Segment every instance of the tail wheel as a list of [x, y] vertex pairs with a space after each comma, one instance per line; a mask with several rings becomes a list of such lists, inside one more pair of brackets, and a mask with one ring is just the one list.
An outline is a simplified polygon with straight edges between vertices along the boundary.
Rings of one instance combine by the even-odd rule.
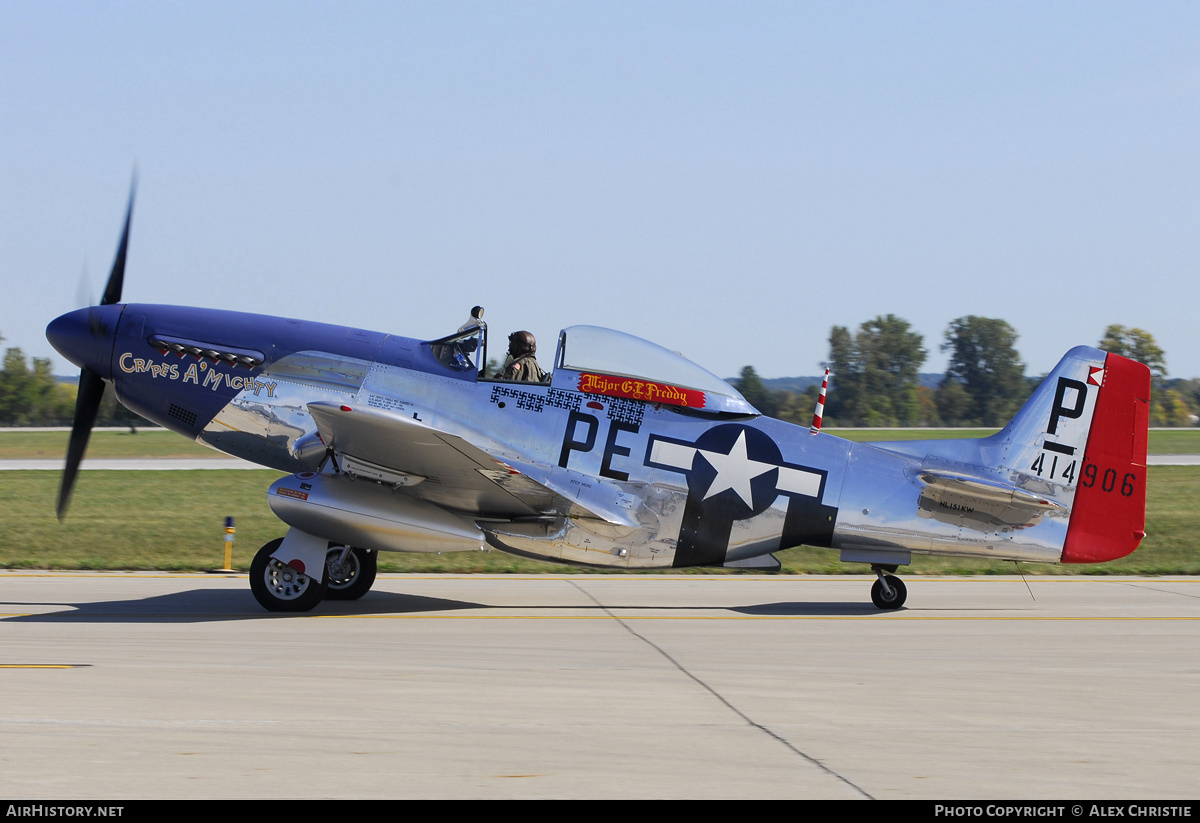
[[345, 547], [332, 545], [326, 555], [326, 572], [325, 577], [328, 582], [328, 590], [325, 597], [331, 600], [357, 600], [368, 592], [376, 579], [377, 571], [377, 552], [369, 549], [354, 547], [346, 554], [344, 562], [339, 563]]
[[890, 575], [883, 575], [873, 583], [871, 594], [871, 598], [875, 606], [884, 610], [898, 609], [905, 603], [907, 595], [906, 586], [900, 578]]
[[282, 537], [267, 543], [259, 550], [251, 564], [250, 583], [255, 599], [266, 610], [280, 612], [303, 612], [312, 610], [325, 596], [328, 585], [327, 579], [319, 582], [270, 556], [282, 544]]

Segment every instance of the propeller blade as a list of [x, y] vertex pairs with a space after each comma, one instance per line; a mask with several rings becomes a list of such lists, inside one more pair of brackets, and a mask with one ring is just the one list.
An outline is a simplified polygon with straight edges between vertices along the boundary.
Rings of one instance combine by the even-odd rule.
[[91, 285], [87, 266], [85, 262], [76, 291], [76, 308], [88, 308], [88, 316], [89, 326], [94, 336], [100, 334], [102, 325], [96, 309], [97, 305], [94, 299], [94, 294]]
[[57, 504], [57, 518], [62, 521], [69, 505], [70, 497], [82, 459], [86, 450], [91, 431], [96, 419], [105, 388], [104, 382], [100, 375], [89, 369], [85, 368], [81, 370], [75, 414]]
[[131, 187], [124, 226], [112, 269], [99, 305], [110, 305], [120, 301], [122, 290], [132, 212], [136, 191], [137, 180], [135, 172]]
[[[76, 479], [105, 390], [104, 380], [99, 373], [85, 367], [81, 369], [75, 414], [57, 504], [57, 516], [60, 522], [65, 516]], [[118, 303], [121, 298], [132, 214], [137, 184], [137, 174], [135, 169], [132, 182], [123, 229], [112, 268], [99, 305], [104, 306]], [[99, 313], [93, 307], [89, 314], [89, 323], [93, 336], [104, 334]]]
[[87, 265], [85, 261], [77, 286], [75, 304], [75, 309], [89, 308], [94, 305], [94, 297]]

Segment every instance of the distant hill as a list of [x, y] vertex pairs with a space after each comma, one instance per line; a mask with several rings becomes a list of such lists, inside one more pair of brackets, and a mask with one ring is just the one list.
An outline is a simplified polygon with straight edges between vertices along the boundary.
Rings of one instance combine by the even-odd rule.
[[[763, 378], [762, 382], [769, 389], [773, 391], [784, 390], [800, 393], [812, 385], [820, 385], [824, 375], [819, 376], [805, 376], [774, 378]], [[920, 385], [928, 388], [935, 389], [939, 386], [944, 378], [944, 373], [920, 373], [918, 377]], [[726, 379], [732, 383], [736, 383], [737, 377]]]

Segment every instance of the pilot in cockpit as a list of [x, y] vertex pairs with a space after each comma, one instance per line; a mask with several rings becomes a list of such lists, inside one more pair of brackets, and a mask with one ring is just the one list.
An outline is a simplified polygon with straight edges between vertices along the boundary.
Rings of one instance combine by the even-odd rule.
[[522, 330], [512, 333], [509, 337], [508, 357], [503, 367], [496, 377], [501, 380], [528, 382], [549, 382], [549, 376], [540, 367], [536, 359], [536, 340], [531, 332]]

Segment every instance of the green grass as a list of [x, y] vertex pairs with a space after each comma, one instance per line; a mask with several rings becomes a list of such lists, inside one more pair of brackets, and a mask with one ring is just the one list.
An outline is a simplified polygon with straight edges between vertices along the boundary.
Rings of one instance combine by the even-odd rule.
[[[132, 435], [129, 431], [93, 431], [86, 454], [87, 458], [220, 458], [226, 455], [164, 429], [147, 429]], [[9, 431], [0, 433], [0, 459], [41, 459], [64, 458], [70, 433], [68, 431], [36, 432]]]
[[1200, 453], [1200, 428], [1193, 428], [1189, 429], [1157, 430], [1149, 432], [1148, 454], [1195, 454]]
[[266, 471], [81, 471], [65, 522], [58, 524], [54, 512], [60, 474], [54, 471], [0, 472], [0, 506], [9, 513], [0, 536], [0, 566], [15, 568], [100, 569], [150, 569], [173, 570], [216, 568], [223, 564], [224, 517], [235, 516], [237, 528], [235, 559], [246, 569], [255, 550], [287, 530], [267, 507], [265, 490], [280, 474]]
[[[1035, 575], [1120, 574], [1200, 574], [1200, 554], [1196, 537], [1200, 532], [1200, 466], [1153, 466], [1148, 468], [1146, 526], [1147, 536], [1133, 554], [1110, 563], [1079, 565], [1066, 564], [1021, 563], [1020, 571]], [[938, 556], [913, 555], [911, 566], [902, 569], [902, 574], [1012, 574], [1017, 569], [1012, 562]], [[837, 561], [837, 553], [814, 548], [803, 547], [778, 553], [785, 571], [797, 573], [846, 573], [866, 569], [858, 564], [843, 564]]]
[[[901, 441], [932, 439], [975, 438], [986, 437], [996, 433], [999, 429], [859, 429], [834, 427], [824, 430], [833, 435], [856, 442]], [[1200, 428], [1183, 429], [1155, 430], [1149, 432], [1148, 454], [1200, 454]]]
[[[60, 525], [53, 514], [59, 479], [57, 471], [0, 472], [0, 509], [6, 513], [0, 537], [0, 567], [30, 569], [129, 569], [198, 570], [222, 566], [224, 517], [235, 516], [237, 527], [233, 567], [245, 570], [259, 546], [287, 531], [268, 509], [265, 490], [279, 474], [271, 471], [167, 471], [157, 472], [85, 471], [80, 476], [66, 521]], [[1200, 574], [1200, 555], [1195, 546], [1200, 528], [1200, 467], [1149, 467], [1146, 540], [1134, 555], [1112, 563], [1084, 566], [1021, 565], [1029, 574]], [[462, 573], [560, 573], [586, 570], [545, 562], [531, 561], [494, 551], [438, 555], [385, 553], [380, 560], [383, 571]], [[803, 547], [778, 554], [787, 573], [842, 573], [868, 570], [860, 564], [841, 564], [835, 551]], [[930, 574], [1012, 574], [1013, 564], [955, 558], [914, 556], [913, 564], [902, 572]]]
[[[237, 523], [232, 567], [247, 571], [255, 552], [265, 543], [286, 533], [287, 527], [268, 509], [266, 489], [280, 474], [272, 471], [207, 470], [203, 471], [87, 471], [80, 473], [66, 520], [60, 524], [54, 514], [60, 474], [47, 471], [0, 471], [0, 510], [8, 512], [0, 538], [0, 568], [35, 569], [202, 570], [222, 567], [224, 560], [224, 518], [232, 515]], [[437, 555], [385, 553], [381, 567], [384, 571], [530, 573], [564, 570], [561, 565], [525, 560], [496, 551]]]
[[[222, 454], [166, 430], [150, 429], [131, 434], [127, 431], [97, 431], [92, 434], [87, 453], [90, 458], [128, 458], [151, 457], [174, 458], [220, 458]], [[60, 458], [65, 455], [69, 432], [32, 432], [10, 431], [0, 433], [0, 459], [17, 459]], [[829, 428], [828, 433], [857, 442], [984, 437], [994, 433], [997, 429], [871, 429]], [[1149, 439], [1149, 454], [1200, 454], [1200, 429], [1150, 431]]]

